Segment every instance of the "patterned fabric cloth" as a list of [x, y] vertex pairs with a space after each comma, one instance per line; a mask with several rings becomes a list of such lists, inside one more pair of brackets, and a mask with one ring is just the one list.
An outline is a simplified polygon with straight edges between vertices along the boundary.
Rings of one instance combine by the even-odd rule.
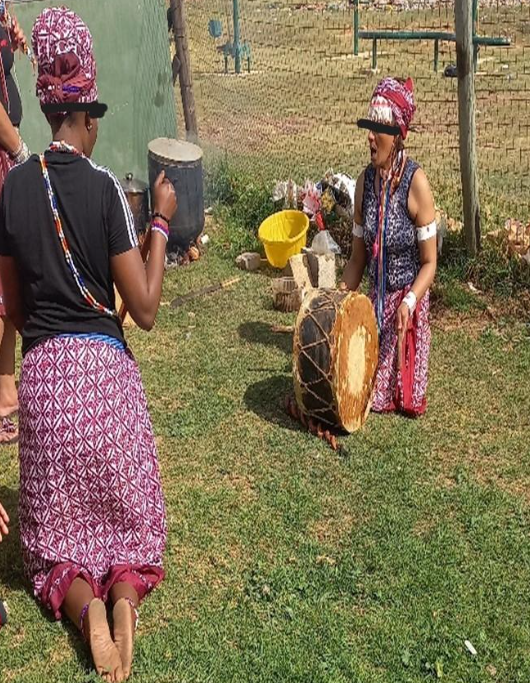
[[[387, 288], [383, 303], [382, 324], [380, 330], [380, 351], [372, 407], [375, 412], [401, 411], [412, 416], [417, 416], [425, 413], [431, 335], [429, 321], [429, 292], [419, 301], [405, 338], [405, 355], [407, 360], [400, 374], [397, 363], [398, 341], [396, 326], [397, 310], [416, 279], [421, 266], [417, 236], [417, 229], [408, 212], [408, 197], [414, 174], [419, 167], [413, 160], [407, 159], [402, 178], [390, 200], [389, 215], [386, 238], [387, 256], [386, 262]], [[373, 257], [373, 246], [377, 237], [379, 209], [379, 199], [375, 190], [376, 170], [371, 164], [365, 171], [363, 199], [363, 227], [369, 276], [371, 284], [371, 299], [377, 311], [377, 293], [375, 286], [377, 259]]]
[[141, 599], [163, 579], [162, 558], [166, 537], [165, 509], [161, 489], [155, 442], [138, 368], [130, 352], [118, 350], [101, 341], [57, 337], [43, 342], [26, 353], [22, 364], [19, 394], [20, 412], [20, 530], [25, 571], [32, 582], [35, 595], [60, 619], [61, 605], [72, 581], [80, 575], [91, 584], [96, 595], [105, 600], [112, 584], [125, 580], [131, 582]]
[[[390, 201], [387, 230], [385, 234], [387, 266], [387, 275], [386, 288], [388, 292], [395, 292], [413, 283], [420, 269], [419, 249], [417, 241], [416, 227], [408, 212], [408, 199], [410, 188], [414, 174], [419, 167], [413, 160], [407, 159], [402, 179]], [[373, 284], [375, 280], [377, 264], [373, 248], [377, 238], [379, 207], [379, 198], [375, 188], [376, 170], [372, 164], [365, 169], [363, 201], [363, 214], [364, 236], [367, 253], [369, 275]]]
[[[412, 416], [419, 416], [426, 411], [426, 398], [431, 337], [429, 321], [429, 291], [418, 303], [412, 323], [415, 331], [414, 350], [415, 356], [410, 379], [411, 388], [410, 397], [406, 397], [405, 388], [403, 384], [403, 373], [397, 372], [398, 339], [396, 329], [396, 313], [410, 287], [388, 294], [385, 299], [384, 320], [380, 335], [380, 350], [372, 406], [373, 412], [385, 412], [400, 411]], [[371, 298], [375, 307], [376, 294], [372, 291]]]
[[382, 123], [391, 124], [393, 120], [388, 120], [388, 109], [392, 115], [395, 121], [400, 129], [402, 138], [406, 139], [410, 125], [414, 116], [416, 109], [414, 98], [414, 88], [412, 79], [407, 79], [404, 83], [392, 78], [384, 78], [377, 86], [373, 94], [369, 112], [369, 119]]
[[91, 103], [96, 101], [98, 97], [96, 78], [96, 65], [93, 52], [93, 41], [89, 29], [77, 14], [65, 7], [59, 8], [46, 8], [37, 19], [32, 30], [32, 44], [38, 66], [37, 94], [42, 104], [69, 102]]

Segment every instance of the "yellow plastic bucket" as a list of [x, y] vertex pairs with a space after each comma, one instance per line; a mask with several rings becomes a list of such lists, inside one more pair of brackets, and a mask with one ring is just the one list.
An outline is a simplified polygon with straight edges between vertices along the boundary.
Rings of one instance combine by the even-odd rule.
[[294, 210], [287, 210], [270, 215], [261, 225], [258, 234], [260, 240], [264, 245], [266, 257], [272, 267], [283, 269], [291, 256], [301, 253], [302, 249], [306, 244], [307, 233], [309, 226], [309, 218], [302, 212]]

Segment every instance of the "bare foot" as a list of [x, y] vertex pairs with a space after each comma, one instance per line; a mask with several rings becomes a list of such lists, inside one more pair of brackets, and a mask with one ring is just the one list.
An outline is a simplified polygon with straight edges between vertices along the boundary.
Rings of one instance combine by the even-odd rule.
[[8, 418], [13, 416], [17, 414], [19, 410], [18, 398], [15, 391], [15, 395], [9, 400], [4, 400], [0, 406], [0, 418]]
[[107, 619], [105, 604], [100, 599], [93, 599], [90, 604], [86, 617], [86, 625], [85, 630], [92, 654], [97, 673], [108, 683], [118, 683], [124, 680], [123, 670], [120, 655], [115, 645], [112, 640]]
[[135, 622], [135, 614], [130, 604], [126, 599], [122, 598], [117, 601], [113, 609], [114, 633], [114, 641], [121, 658], [123, 670], [123, 674], [126, 680], [131, 672], [133, 653]]

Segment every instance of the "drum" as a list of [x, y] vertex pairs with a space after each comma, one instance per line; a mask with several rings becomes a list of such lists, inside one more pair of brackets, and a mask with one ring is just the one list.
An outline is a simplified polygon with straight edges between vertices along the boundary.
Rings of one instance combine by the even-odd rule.
[[307, 294], [302, 303], [295, 327], [293, 369], [296, 400], [301, 412], [319, 422], [351, 433], [361, 428], [366, 421], [370, 408], [379, 352], [377, 326], [372, 304], [366, 296], [358, 293], [319, 289]]
[[170, 235], [168, 245], [169, 251], [179, 249], [187, 251], [204, 229], [204, 211], [202, 153], [201, 148], [189, 142], [166, 138], [159, 138], [148, 144], [149, 183], [151, 188], [151, 197], [154, 183], [160, 172], [164, 170], [167, 178], [173, 183], [177, 195], [178, 209], [170, 224]]

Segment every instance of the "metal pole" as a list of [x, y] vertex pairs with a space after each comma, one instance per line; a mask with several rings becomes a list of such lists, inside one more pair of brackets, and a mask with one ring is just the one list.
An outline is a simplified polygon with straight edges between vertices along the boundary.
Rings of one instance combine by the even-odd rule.
[[353, 38], [354, 42], [354, 54], [356, 57], [359, 53], [359, 0], [354, 0], [354, 34]]
[[455, 5], [455, 17], [458, 83], [460, 161], [464, 218], [464, 228], [467, 251], [470, 256], [474, 258], [480, 248], [481, 232], [481, 224], [476, 152], [475, 86], [473, 35], [473, 0], [459, 0]]
[[475, 36], [477, 31], [478, 15], [478, 0], [473, 0], [473, 37]]
[[234, 47], [235, 69], [236, 74], [241, 74], [241, 55], [240, 32], [240, 23], [239, 4], [239, 0], [233, 0], [233, 14], [234, 36]]

